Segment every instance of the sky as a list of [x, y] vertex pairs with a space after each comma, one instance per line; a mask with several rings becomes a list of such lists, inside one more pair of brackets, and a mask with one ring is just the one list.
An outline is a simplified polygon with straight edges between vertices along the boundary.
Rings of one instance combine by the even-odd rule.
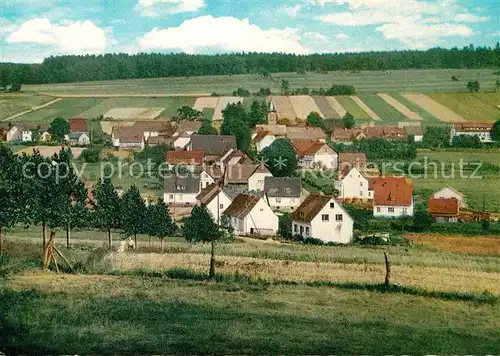
[[71, 54], [84, 54], [156, 52], [219, 53], [249, 51], [298, 53], [351, 52], [382, 50], [428, 49], [434, 47], [461, 47], [471, 44], [493, 46], [500, 40], [500, 1], [494, 0], [243, 0], [0, 0], [0, 62], [38, 63], [48, 56]]

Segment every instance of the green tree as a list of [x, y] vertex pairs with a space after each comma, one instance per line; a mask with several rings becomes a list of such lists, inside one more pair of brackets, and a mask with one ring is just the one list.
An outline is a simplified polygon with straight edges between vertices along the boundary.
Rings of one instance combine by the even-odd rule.
[[135, 247], [137, 247], [137, 234], [141, 233], [145, 231], [146, 207], [144, 200], [141, 196], [137, 187], [133, 183], [121, 198], [121, 226], [126, 236], [134, 236]]
[[433, 126], [427, 126], [424, 133], [423, 138], [423, 143], [426, 148], [441, 148], [449, 146], [450, 142], [451, 133], [449, 127]]
[[287, 239], [291, 239], [293, 238], [292, 227], [292, 218], [290, 213], [283, 213], [279, 218], [279, 233], [283, 238]]
[[235, 136], [238, 149], [245, 153], [249, 151], [251, 143], [251, 131], [248, 125], [248, 116], [244, 107], [241, 103], [227, 105], [225, 109], [222, 111], [223, 117], [223, 121], [221, 127], [221, 135], [233, 135]]
[[101, 180], [95, 185], [93, 193], [94, 199], [94, 207], [93, 222], [96, 227], [107, 232], [109, 248], [111, 248], [112, 240], [111, 230], [121, 228], [121, 209], [120, 211], [121, 203], [118, 195], [109, 177]]
[[69, 134], [69, 124], [65, 119], [61, 117], [56, 117], [58, 118], [54, 119], [50, 125], [49, 132], [51, 135], [53, 141], [61, 142], [65, 140], [64, 139], [65, 135]]
[[265, 123], [267, 118], [267, 106], [266, 104], [266, 109], [264, 112], [263, 107], [259, 102], [260, 101], [254, 100], [250, 108], [250, 112], [248, 114], [248, 122], [249, 126], [253, 128], [257, 125]]
[[355, 125], [355, 121], [354, 116], [350, 113], [348, 112], [344, 115], [343, 120], [343, 124], [344, 128], [349, 129], [353, 128]]
[[211, 121], [207, 119], [204, 119], [202, 125], [200, 128], [197, 133], [199, 135], [216, 135], [218, 134], [217, 130], [213, 127]]
[[479, 92], [480, 88], [480, 83], [478, 81], [474, 81], [472, 84], [473, 90], [475, 92]]
[[288, 80], [284, 80], [283, 78], [281, 85], [282, 91], [284, 92], [288, 91], [290, 84]]
[[19, 211], [22, 207], [21, 202], [24, 201], [20, 184], [20, 182], [16, 174], [19, 170], [20, 166], [19, 162], [8, 147], [0, 143], [0, 254], [3, 254], [3, 229], [10, 227], [16, 223], [19, 218]]
[[307, 116], [306, 125], [310, 127], [318, 127], [322, 129], [324, 129], [324, 121], [320, 115], [319, 114], [319, 113], [313, 111]]
[[191, 215], [184, 219], [183, 234], [187, 241], [191, 243], [211, 243], [211, 256], [209, 274], [210, 279], [215, 277], [215, 247], [216, 243], [223, 235], [218, 225], [214, 222], [213, 218], [205, 205], [195, 206], [192, 210]]
[[496, 90], [496, 91], [500, 91], [500, 80], [496, 80], [495, 86]]
[[165, 237], [168, 237], [173, 235], [176, 229], [176, 226], [172, 219], [170, 215], [169, 208], [161, 198], [157, 204], [152, 204], [147, 207], [147, 213], [145, 221], [145, 231], [150, 237], [153, 236], [160, 238], [161, 248], [162, 253], [163, 251], [163, 241]]
[[187, 106], [183, 106], [177, 110], [177, 119], [180, 120], [185, 120], [192, 121], [201, 120], [203, 116], [202, 112], [192, 108], [193, 107]]
[[497, 120], [493, 125], [491, 132], [491, 134], [492, 138], [495, 142], [500, 143], [500, 120]]
[[413, 229], [417, 232], [421, 232], [429, 230], [430, 226], [434, 223], [434, 219], [432, 217], [427, 211], [423, 210], [419, 210], [415, 212], [413, 220]]
[[277, 139], [272, 144], [260, 152], [260, 159], [266, 162], [273, 176], [282, 177], [290, 176], [297, 169], [297, 161], [296, 152], [290, 141], [287, 139]]

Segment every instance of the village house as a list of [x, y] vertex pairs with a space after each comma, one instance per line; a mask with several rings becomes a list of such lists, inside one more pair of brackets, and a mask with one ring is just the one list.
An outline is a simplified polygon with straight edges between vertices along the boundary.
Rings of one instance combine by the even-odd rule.
[[378, 177], [376, 178], [370, 178], [370, 185], [373, 189], [374, 202], [373, 203], [373, 211], [374, 217], [388, 217], [397, 218], [405, 216], [413, 216], [414, 210], [413, 186], [405, 177]]
[[356, 167], [360, 171], [365, 171], [367, 167], [367, 159], [365, 153], [357, 152], [339, 152], [338, 157], [339, 164], [338, 169], [341, 173], [346, 169], [350, 170], [351, 168]]
[[142, 133], [137, 133], [137, 131], [131, 127], [118, 126], [113, 128], [112, 135], [112, 143], [115, 148], [124, 149], [144, 149], [145, 145], [145, 141], [144, 137]]
[[159, 137], [171, 137], [174, 131], [173, 127], [170, 121], [166, 120], [143, 120], [137, 121], [131, 126], [131, 128], [144, 135], [145, 140], [149, 140], [150, 138]]
[[398, 122], [398, 127], [404, 129], [407, 135], [409, 136], [413, 136], [414, 138], [414, 142], [422, 142], [423, 140], [423, 132], [422, 125], [420, 122], [406, 121], [400, 121], [402, 122]]
[[221, 166], [225, 167], [239, 163], [242, 163], [246, 161], [250, 161], [249, 157], [246, 154], [239, 150], [231, 148], [218, 159], [216, 163], [220, 164]]
[[387, 140], [407, 140], [407, 134], [405, 129], [397, 127], [389, 126], [370, 126], [365, 128], [364, 127], [364, 132], [365, 138], [383, 138]]
[[267, 200], [268, 205], [274, 210], [289, 211], [295, 210], [301, 203], [302, 199], [302, 187], [300, 178], [292, 177], [265, 177], [264, 182], [264, 195]]
[[87, 123], [85, 119], [81, 118], [73, 118], [69, 119], [69, 132], [72, 133], [88, 133]]
[[491, 131], [493, 127], [493, 123], [467, 122], [461, 122], [452, 124], [451, 129], [451, 135], [450, 142], [454, 138], [462, 135], [467, 136], [477, 136], [480, 140], [481, 143], [489, 143], [493, 142], [491, 134]]
[[430, 197], [428, 201], [428, 211], [430, 215], [434, 218], [436, 222], [458, 222], [459, 214], [459, 201], [455, 198], [434, 198]]
[[464, 208], [467, 206], [464, 194], [456, 190], [449, 186], [445, 187], [433, 194], [432, 198], [437, 199], [441, 199], [439, 198], [446, 199], [453, 198], [457, 199], [459, 206], [459, 207]]
[[160, 145], [168, 146], [172, 145], [173, 139], [172, 137], [164, 136], [151, 136], [147, 139], [146, 144], [149, 147], [161, 146]]
[[190, 174], [181, 177], [175, 174], [171, 174], [166, 177], [164, 183], [164, 202], [169, 205], [192, 206], [197, 204], [197, 197], [200, 192], [200, 178]]
[[191, 136], [195, 134], [202, 126], [202, 122], [198, 121], [180, 121], [175, 131], [172, 136], [172, 141], [174, 148], [179, 149], [186, 149], [189, 145], [191, 140]]
[[216, 184], [211, 184], [202, 189], [200, 193], [196, 198], [198, 205], [205, 205], [216, 223], [220, 225], [220, 218], [223, 212], [228, 208], [231, 203], [231, 198]]
[[350, 243], [353, 238], [353, 231], [354, 221], [342, 205], [333, 198], [335, 197], [314, 193], [308, 196], [292, 214], [292, 234], [299, 235], [305, 238], [312, 237], [323, 241], [344, 244]]
[[321, 142], [326, 144], [326, 136], [322, 129], [318, 127], [287, 127], [287, 137], [290, 141], [297, 140], [312, 140]]
[[373, 199], [373, 188], [370, 183], [370, 181], [365, 175], [362, 171], [355, 167], [349, 169], [347, 168], [340, 174], [339, 179], [338, 189], [340, 193], [340, 197], [344, 199]]
[[311, 140], [292, 140], [291, 142], [297, 154], [298, 162], [298, 166], [303, 169], [337, 169], [338, 165], [338, 154], [329, 146], [323, 142]]
[[215, 183], [218, 184], [222, 181], [224, 176], [224, 172], [222, 168], [219, 164], [213, 164], [211, 165], [205, 165], [203, 169], [200, 172], [200, 186], [202, 189], [207, 187], [207, 186]]
[[90, 139], [88, 135], [84, 132], [71, 132], [68, 136], [68, 144], [71, 146], [88, 146], [90, 143]]
[[255, 130], [252, 136], [252, 140], [256, 148], [257, 152], [261, 152], [265, 148], [270, 146], [276, 139], [281, 138], [286, 138], [287, 129], [285, 125], [257, 125]]
[[272, 177], [272, 175], [265, 165], [254, 164], [249, 162], [245, 162], [232, 165], [225, 167], [225, 171], [224, 182], [227, 185], [236, 185], [245, 186], [250, 191], [262, 191], [264, 188], [264, 183], [265, 177]]
[[221, 135], [197, 135], [195, 134], [191, 136], [191, 139], [187, 147], [188, 151], [196, 150], [205, 152], [208, 161], [212, 160], [214, 161], [230, 149], [237, 149], [236, 140], [235, 136]]
[[332, 131], [331, 138], [332, 142], [338, 143], [342, 143], [347, 145], [351, 144], [355, 141], [363, 139], [365, 136], [362, 129], [358, 128], [346, 129], [337, 127]]
[[252, 235], [269, 236], [276, 235], [278, 228], [278, 217], [262, 198], [260, 196], [248, 194], [238, 194], [223, 214], [229, 216], [231, 224], [234, 229], [235, 234], [240, 235]]
[[8, 142], [31, 142], [32, 140], [32, 129], [29, 127], [25, 125], [12, 125], [5, 134], [5, 140]]
[[172, 170], [177, 166], [182, 166], [186, 168], [190, 168], [192, 172], [196, 166], [200, 166], [204, 163], [205, 153], [202, 151], [167, 151], [166, 162], [168, 169]]

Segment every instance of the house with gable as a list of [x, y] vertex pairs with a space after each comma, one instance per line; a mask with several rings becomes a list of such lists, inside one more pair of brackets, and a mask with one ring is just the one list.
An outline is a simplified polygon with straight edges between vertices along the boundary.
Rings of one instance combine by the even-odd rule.
[[287, 133], [286, 137], [291, 141], [296, 140], [309, 140], [318, 141], [326, 144], [326, 136], [322, 129], [318, 127], [287, 127]]
[[195, 134], [191, 136], [191, 139], [187, 147], [186, 147], [188, 151], [196, 150], [205, 152], [206, 158], [209, 161], [216, 161], [220, 156], [225, 154], [228, 150], [233, 149], [237, 149], [236, 140], [235, 136], [229, 135], [199, 135]]
[[428, 201], [428, 211], [431, 216], [438, 222], [458, 222], [459, 216], [459, 201], [455, 198], [435, 198], [431, 197]]
[[312, 140], [292, 140], [291, 142], [297, 154], [298, 162], [298, 166], [304, 169], [332, 169], [336, 170], [338, 166], [338, 154], [329, 146], [323, 142]]
[[357, 152], [341, 152], [338, 154], [339, 158], [338, 159], [339, 163], [338, 168], [339, 172], [343, 172], [346, 169], [350, 170], [351, 168], [356, 167], [360, 171], [366, 170], [367, 166], [367, 158], [365, 153]]
[[220, 218], [227, 207], [228, 208], [232, 201], [230, 197], [216, 184], [210, 184], [201, 190], [201, 191], [196, 198], [198, 205], [205, 205], [215, 221], [218, 225], [220, 222]]
[[257, 152], [261, 152], [264, 148], [268, 147], [277, 139], [281, 138], [285, 138], [287, 133], [287, 127], [284, 125], [257, 125], [255, 130], [252, 136], [252, 140], [256, 148]]
[[252, 235], [269, 236], [276, 235], [278, 228], [278, 217], [261, 196], [245, 193], [243, 193], [236, 196], [223, 214], [229, 217], [231, 224], [234, 229], [235, 234], [240, 235]]
[[241, 163], [230, 165], [225, 167], [225, 171], [224, 181], [226, 185], [236, 185], [245, 186], [250, 191], [262, 191], [264, 188], [264, 181], [265, 177], [272, 177], [271, 173], [265, 165], [254, 164], [249, 162], [245, 162], [240, 164]]
[[370, 185], [373, 189], [373, 211], [374, 217], [386, 217], [399, 218], [405, 216], [413, 216], [414, 212], [413, 186], [406, 177], [377, 177], [375, 178], [370, 178]]
[[346, 199], [373, 199], [373, 187], [370, 180], [362, 171], [355, 167], [350, 169], [346, 167], [343, 172], [340, 173], [338, 183], [339, 181], [338, 188], [341, 198]]
[[145, 140], [142, 132], [138, 132], [131, 127], [123, 126], [114, 126], [112, 133], [112, 143], [114, 147], [124, 150], [131, 149], [144, 149], [145, 145]]
[[464, 194], [449, 186], [445, 186], [447, 187], [441, 189], [433, 194], [432, 198], [436, 199], [445, 198], [443, 199], [453, 198], [457, 199], [459, 206], [459, 207], [464, 208], [467, 206], [466, 201]]
[[204, 161], [205, 153], [202, 151], [167, 151], [166, 159], [166, 163], [168, 167], [168, 169], [172, 170], [177, 166], [182, 166], [191, 170], [194, 171], [194, 168], [202, 165]]
[[32, 128], [27, 126], [28, 125], [12, 125], [5, 134], [5, 138], [7, 142], [31, 142], [32, 140]]
[[474, 136], [478, 137], [481, 143], [489, 143], [494, 142], [492, 138], [491, 133], [493, 127], [493, 123], [469, 122], [462, 122], [458, 123], [451, 124], [451, 136], [450, 141], [452, 141], [454, 137], [462, 136]]
[[265, 177], [264, 182], [264, 196], [268, 204], [273, 210], [288, 211], [294, 211], [302, 202], [303, 191], [300, 178], [296, 177]]
[[319, 239], [325, 242], [332, 242], [342, 244], [346, 244], [351, 242], [353, 238], [353, 232], [354, 220], [338, 201], [332, 196], [314, 193], [308, 196], [292, 214], [292, 233], [295, 235], [300, 235], [306, 238], [310, 237]]
[[200, 185], [200, 178], [195, 175], [189, 174], [183, 176], [179, 176], [176, 174], [172, 174], [165, 177], [164, 184], [164, 202], [169, 205], [192, 206], [197, 205], [197, 197], [201, 190]]
[[338, 127], [333, 130], [331, 136], [331, 140], [336, 143], [351, 144], [356, 141], [363, 139], [365, 135], [362, 129], [358, 128], [354, 128], [348, 129]]

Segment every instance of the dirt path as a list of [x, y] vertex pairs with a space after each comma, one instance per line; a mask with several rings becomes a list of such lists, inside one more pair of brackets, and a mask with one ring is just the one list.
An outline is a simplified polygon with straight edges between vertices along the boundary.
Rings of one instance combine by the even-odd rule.
[[369, 108], [359, 97], [355, 96], [350, 96], [351, 99], [360, 107], [374, 120], [376, 120], [380, 121], [381, 119], [378, 115]]
[[438, 102], [423, 94], [402, 94], [405, 98], [411, 101], [419, 106], [423, 109], [428, 112], [435, 117], [444, 122], [462, 122], [466, 121], [464, 118], [457, 114]]
[[59, 99], [56, 99], [44, 104], [25, 111], [9, 117], [5, 119], [1, 120], [4, 121], [8, 121], [24, 115], [30, 113], [48, 106], [61, 100], [63, 99], [61, 98], [57, 98]]
[[116, 93], [112, 94], [108, 93], [94, 94], [69, 94], [59, 93], [37, 92], [41, 95], [56, 97], [61, 98], [109, 98], [132, 97], [146, 97], [150, 98], [155, 97], [195, 97], [210, 96], [210, 93], [174, 93], [170, 94], [160, 93], [138, 94], [128, 93]]
[[409, 119], [414, 120], [423, 120], [423, 118], [418, 114], [414, 112], [404, 105], [388, 94], [386, 93], [378, 93], [377, 95], [385, 101], [394, 108], [404, 115]]

